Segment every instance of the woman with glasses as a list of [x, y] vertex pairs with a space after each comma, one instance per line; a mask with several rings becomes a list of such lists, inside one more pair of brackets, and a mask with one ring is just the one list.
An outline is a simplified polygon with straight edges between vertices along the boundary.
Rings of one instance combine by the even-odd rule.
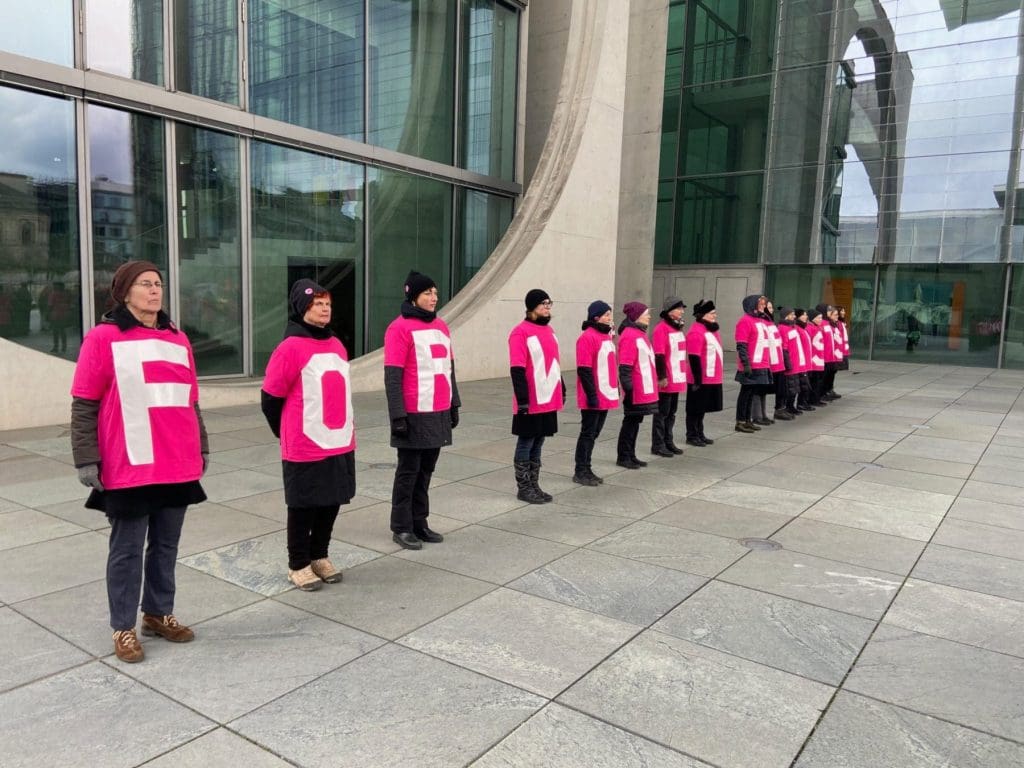
[[141, 588], [142, 632], [179, 643], [191, 641], [195, 634], [174, 617], [175, 565], [186, 507], [207, 499], [199, 481], [208, 463], [208, 442], [198, 403], [198, 389], [193, 354], [189, 341], [163, 310], [163, 282], [158, 266], [146, 261], [129, 261], [114, 273], [111, 289], [112, 308], [82, 342], [72, 386], [72, 450], [80, 481], [92, 490], [84, 506], [106, 513], [111, 525], [106, 584], [116, 658], [129, 663], [142, 661], [144, 653], [135, 631]]
[[564, 384], [561, 377], [558, 341], [550, 324], [553, 303], [547, 293], [540, 289], [532, 289], [525, 296], [526, 318], [512, 330], [508, 339], [510, 370], [514, 396], [514, 412], [511, 432], [518, 437], [514, 455], [514, 466], [518, 499], [536, 504], [550, 502], [554, 498], [539, 487], [542, 447], [546, 438], [558, 433], [557, 414], [564, 405]]

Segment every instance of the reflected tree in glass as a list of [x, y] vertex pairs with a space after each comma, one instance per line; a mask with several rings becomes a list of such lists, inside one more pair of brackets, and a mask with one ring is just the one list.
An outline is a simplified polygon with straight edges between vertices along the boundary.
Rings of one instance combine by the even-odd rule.
[[0, 336], [42, 351], [50, 350], [72, 359], [76, 356], [81, 337], [81, 277], [79, 263], [75, 120], [73, 101], [0, 87], [0, 142]]
[[175, 126], [177, 192], [176, 199], [179, 272], [181, 306], [176, 319], [191, 341], [199, 375], [242, 373], [243, 365], [240, 206], [239, 170], [239, 138], [182, 124]]

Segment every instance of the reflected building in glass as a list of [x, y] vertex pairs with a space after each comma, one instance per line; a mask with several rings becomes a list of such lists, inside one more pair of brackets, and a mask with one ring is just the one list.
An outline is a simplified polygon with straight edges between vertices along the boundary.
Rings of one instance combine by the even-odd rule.
[[805, 306], [827, 301], [848, 305], [857, 357], [984, 366], [1024, 367], [1024, 297], [1021, 293], [1024, 187], [1020, 162], [1023, 66], [1019, 53], [1022, 28], [1021, 3], [1002, 0], [883, 0], [871, 3], [848, 0], [784, 0], [778, 4], [731, 0], [670, 0], [655, 248], [656, 282], [699, 277], [705, 286], [744, 277], [751, 292], [762, 289], [779, 304]]

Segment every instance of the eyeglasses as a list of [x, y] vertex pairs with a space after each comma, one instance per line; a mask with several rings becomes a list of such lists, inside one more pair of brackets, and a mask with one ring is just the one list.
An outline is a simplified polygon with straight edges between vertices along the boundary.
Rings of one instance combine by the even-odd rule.
[[547, 308], [551, 308], [554, 304], [554, 302], [550, 300], [545, 300], [540, 303], [539, 306]]
[[145, 280], [134, 283], [133, 285], [142, 287], [147, 290], [151, 290], [152, 288], [163, 289], [163, 283], [159, 281], [154, 282], [154, 281]]

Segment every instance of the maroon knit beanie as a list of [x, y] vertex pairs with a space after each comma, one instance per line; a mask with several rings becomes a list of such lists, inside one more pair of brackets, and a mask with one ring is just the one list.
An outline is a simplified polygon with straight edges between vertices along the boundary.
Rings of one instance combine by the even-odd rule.
[[124, 262], [115, 272], [112, 281], [110, 291], [112, 299], [116, 305], [124, 304], [130, 288], [136, 281], [141, 274], [151, 271], [156, 272], [163, 279], [159, 268], [151, 262], [142, 260]]
[[632, 301], [625, 304], [623, 308], [623, 312], [628, 319], [634, 322], [648, 310], [648, 306], [643, 303], [638, 301]]

